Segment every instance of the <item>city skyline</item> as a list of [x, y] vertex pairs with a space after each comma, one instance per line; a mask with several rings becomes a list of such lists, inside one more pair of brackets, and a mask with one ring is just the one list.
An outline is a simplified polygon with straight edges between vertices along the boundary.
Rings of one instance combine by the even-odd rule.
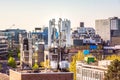
[[[5, 1], [0, 0], [0, 29], [15, 28], [20, 28], [29, 30], [33, 30], [35, 28], [33, 27], [49, 26], [49, 20], [53, 18], [57, 19], [60, 18], [66, 18], [70, 20], [71, 22], [71, 27], [77, 27], [79, 26], [79, 22], [85, 22], [85, 26], [95, 27], [95, 21], [96, 19], [100, 19], [117, 16], [118, 17], [120, 17], [120, 9], [119, 11], [120, 5], [120, 0], [3, 0]], [[15, 26], [12, 25], [15, 24]]]

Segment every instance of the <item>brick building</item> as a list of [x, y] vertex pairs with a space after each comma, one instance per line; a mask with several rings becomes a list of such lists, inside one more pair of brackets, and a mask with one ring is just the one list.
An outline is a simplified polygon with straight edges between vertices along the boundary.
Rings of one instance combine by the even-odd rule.
[[10, 77], [9, 75], [10, 79], [11, 80], [73, 80], [73, 73], [69, 72], [47, 72], [33, 73], [21, 72], [10, 70]]

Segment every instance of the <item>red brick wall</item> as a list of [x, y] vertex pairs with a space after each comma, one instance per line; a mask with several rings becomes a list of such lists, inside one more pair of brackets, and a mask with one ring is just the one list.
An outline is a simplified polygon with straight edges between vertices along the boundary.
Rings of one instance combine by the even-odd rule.
[[22, 80], [73, 80], [73, 75], [71, 74], [66, 74], [68, 73], [64, 74], [22, 74]]
[[[49, 73], [28, 73], [26, 74], [26, 73], [24, 73], [20, 75], [20, 73], [18, 74], [15, 71], [10, 71], [10, 74], [13, 74], [9, 76], [12, 77], [10, 80], [73, 80], [73, 73], [69, 73], [69, 72], [52, 72], [51, 73], [49, 72]], [[13, 78], [15, 78], [13, 79]], [[20, 77], [21, 76], [21, 77]], [[19, 79], [20, 78], [20, 79]]]

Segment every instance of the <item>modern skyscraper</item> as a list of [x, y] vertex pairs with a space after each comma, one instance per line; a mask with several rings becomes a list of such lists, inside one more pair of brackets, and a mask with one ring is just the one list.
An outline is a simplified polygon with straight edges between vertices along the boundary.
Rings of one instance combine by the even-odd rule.
[[[51, 44], [55, 45], [53, 46], [58, 46], [59, 43], [59, 46], [70, 46], [71, 45], [70, 38], [70, 36], [71, 24], [70, 20], [66, 19], [62, 20], [60, 17], [58, 23], [56, 23], [55, 19], [50, 20], [49, 22], [48, 35], [48, 47], [51, 47]], [[58, 35], [56, 35], [56, 33], [58, 30]], [[58, 39], [59, 42], [57, 42]]]
[[63, 39], [66, 39], [66, 45], [67, 47], [71, 45], [71, 38], [70, 40], [71, 37], [70, 32], [71, 28], [71, 24], [70, 20], [66, 19], [63, 21], [62, 22], [62, 31], [63, 35], [61, 35], [66, 37]]

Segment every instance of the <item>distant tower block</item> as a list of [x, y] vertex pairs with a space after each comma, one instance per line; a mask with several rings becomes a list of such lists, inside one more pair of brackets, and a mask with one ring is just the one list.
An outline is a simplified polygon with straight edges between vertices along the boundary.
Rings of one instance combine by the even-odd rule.
[[84, 22], [80, 22], [80, 27], [84, 27]]
[[[71, 42], [70, 42], [70, 36], [72, 36], [70, 35], [71, 23], [70, 20], [66, 19], [64, 21], [62, 21], [62, 31], [64, 31], [63, 37], [65, 35], [65, 38], [63, 38], [64, 39], [66, 38], [66, 47], [70, 46], [71, 45]], [[62, 33], [63, 33], [63, 32]]]
[[52, 43], [52, 39], [51, 38], [53, 34], [54, 34], [53, 39], [55, 39], [55, 34], [52, 32], [54, 32], [55, 26], [55, 19], [53, 19], [49, 21], [49, 22], [48, 35], [48, 47], [50, 47]]

